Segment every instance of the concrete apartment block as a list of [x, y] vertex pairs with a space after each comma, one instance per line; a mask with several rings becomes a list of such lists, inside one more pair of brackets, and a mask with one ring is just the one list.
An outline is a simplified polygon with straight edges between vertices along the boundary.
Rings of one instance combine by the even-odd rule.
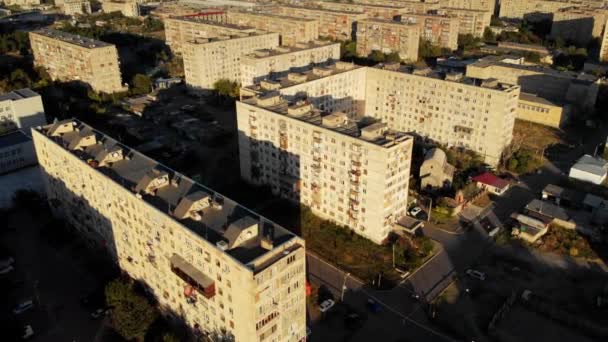
[[459, 26], [458, 34], [464, 34], [462, 35], [470, 34], [476, 37], [482, 37], [486, 28], [490, 26], [491, 22], [492, 13], [487, 11], [471, 9], [451, 8], [446, 8], [439, 9], [437, 12], [448, 16], [458, 18], [459, 22]]
[[275, 14], [296, 16], [311, 19], [315, 19], [319, 21], [319, 36], [339, 40], [351, 40], [355, 35], [356, 22], [368, 16], [363, 12], [356, 12], [339, 10], [323, 9], [310, 7], [292, 6], [275, 6], [269, 9]]
[[140, 16], [140, 10], [138, 2], [134, 0], [118, 1], [106, 0], [102, 2], [102, 8], [103, 12], [107, 13], [116, 12], [121, 12], [124, 16], [131, 17], [136, 17]]
[[601, 38], [600, 48], [599, 59], [600, 62], [608, 62], [608, 28], [608, 21], [607, 21], [604, 26], [605, 28], [603, 34]]
[[366, 19], [358, 22], [357, 27], [357, 54], [363, 56], [369, 55], [372, 51], [377, 50], [385, 53], [398, 52], [402, 60], [415, 61], [418, 59], [418, 51], [420, 36], [420, 25], [406, 22], [400, 22], [378, 19]]
[[424, 13], [428, 10], [437, 8], [436, 4], [428, 4], [424, 2], [403, 2], [381, 5], [368, 3], [368, 4], [359, 2], [354, 3], [323, 1], [318, 1], [313, 4], [323, 9], [353, 12], [362, 12], [366, 14], [368, 18], [375, 18], [389, 20], [397, 20], [401, 14], [410, 13]]
[[[30, 166], [37, 164], [32, 138], [27, 135], [21, 130], [17, 130], [12, 132], [0, 135], [0, 175], [1, 175]], [[3, 187], [3, 192], [6, 191]]]
[[477, 10], [487, 12], [491, 15], [494, 13], [497, 5], [497, 0], [439, 0], [440, 6], [443, 8], [455, 8], [462, 9]]
[[382, 123], [373, 123], [366, 126], [358, 125], [343, 112], [335, 112], [322, 116], [320, 110], [305, 100], [290, 102], [277, 93], [268, 93], [237, 102], [237, 121], [239, 132], [239, 148], [241, 175], [245, 180], [254, 184], [271, 186], [273, 192], [289, 200], [309, 206], [315, 214], [350, 228], [355, 232], [377, 243], [384, 241], [398, 219], [406, 214], [408, 185], [413, 138], [403, 133], [390, 130]]
[[41, 29], [29, 33], [31, 47], [33, 52], [35, 65], [45, 68], [53, 80], [70, 81], [79, 81], [87, 84], [96, 92], [112, 93], [128, 90], [122, 84], [117, 50], [115, 45], [51, 29]]
[[231, 36], [222, 36], [207, 39], [201, 38], [183, 44], [183, 56], [185, 76], [185, 81], [191, 88], [199, 90], [208, 90], [212, 89], [215, 82], [221, 79], [226, 79], [238, 82], [241, 80], [241, 58], [245, 55], [261, 49], [271, 49], [279, 47], [279, 33], [254, 33], [245, 35]]
[[439, 15], [415, 14], [402, 14], [400, 21], [402, 22], [416, 25], [419, 27], [420, 37], [430, 42], [435, 45], [452, 50], [458, 49], [459, 19], [455, 17], [451, 17]]
[[560, 127], [567, 122], [570, 117], [571, 111], [571, 106], [567, 104], [552, 101], [539, 97], [535, 95], [521, 92], [518, 103], [517, 114], [517, 119], [528, 121], [556, 128]]
[[581, 46], [585, 46], [594, 38], [601, 38], [603, 33], [606, 22], [608, 18], [608, 11], [603, 9], [591, 8], [570, 7], [561, 9], [553, 13], [553, 20], [551, 28], [550, 36], [554, 38], [560, 38], [567, 42], [572, 41]]
[[240, 70], [240, 85], [245, 86], [252, 85], [266, 79], [273, 79], [286, 76], [290, 72], [299, 72], [304, 71], [313, 66], [319, 66], [334, 62], [340, 59], [340, 44], [336, 43], [321, 41], [315, 41], [307, 43], [299, 43], [292, 47], [279, 47], [272, 49], [258, 50], [241, 57]]
[[260, 30], [279, 33], [281, 38], [281, 45], [294, 45], [301, 42], [308, 42], [319, 38], [319, 24], [318, 20], [298, 17], [293, 17], [255, 12], [231, 10], [227, 12], [227, 22], [231, 24], [253, 27]]
[[141, 281], [155, 297], [164, 316], [171, 320], [183, 321], [195, 334], [222, 331], [234, 341], [303, 341], [306, 337], [305, 242], [291, 232], [216, 192], [122, 144], [108, 136], [77, 120], [66, 120], [33, 130], [33, 137], [50, 204], [55, 214], [63, 217], [96, 248], [107, 252], [128, 275]]
[[600, 0], [571, 0], [567, 1], [549, 0], [530, 0], [526, 1], [516, 0], [501, 0], [499, 15], [502, 18], [517, 19], [531, 18], [532, 19], [537, 18], [552, 19], [554, 13], [561, 9], [575, 6], [579, 6], [597, 8], [601, 8], [604, 6], [604, 2]]
[[181, 53], [183, 45], [186, 42], [198, 39], [203, 39], [216, 38], [220, 36], [229, 36], [246, 35], [258, 32], [255, 28], [247, 26], [242, 26], [224, 23], [217, 21], [212, 21], [189, 16], [187, 17], [181, 17], [169, 18], [164, 21], [165, 25], [165, 31], [166, 43], [174, 53]]
[[41, 5], [41, 0], [4, 0], [3, 2], [5, 6], [11, 6], [16, 5], [25, 8], [29, 8]]
[[29, 134], [29, 128], [46, 124], [46, 119], [41, 96], [37, 93], [27, 88], [0, 94], [0, 128], [7, 130], [18, 128]]
[[87, 0], [65, 0], [59, 5], [58, 5], [64, 14], [73, 16], [76, 15], [92, 14], [90, 2]]

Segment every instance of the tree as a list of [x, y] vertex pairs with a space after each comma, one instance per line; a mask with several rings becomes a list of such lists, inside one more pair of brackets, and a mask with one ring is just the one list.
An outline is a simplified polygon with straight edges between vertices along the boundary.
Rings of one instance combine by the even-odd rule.
[[464, 51], [476, 48], [480, 43], [480, 39], [475, 37], [471, 34], [466, 34], [462, 35], [462, 34], [458, 36], [458, 46], [462, 48]]
[[132, 285], [119, 279], [115, 279], [106, 286], [105, 292], [107, 305], [111, 308], [111, 316], [114, 329], [122, 336], [128, 340], [136, 339], [142, 341], [150, 325], [155, 321], [157, 314], [153, 307], [149, 304], [147, 300], [134, 292]]
[[32, 82], [29, 76], [24, 70], [20, 69], [16, 69], [10, 74], [9, 78], [9, 82], [11, 85], [13, 89], [17, 89], [30, 87], [30, 86]]
[[420, 39], [419, 46], [419, 58], [424, 58], [437, 57], [442, 55], [443, 50], [439, 47], [430, 43], [429, 41], [424, 39]]
[[147, 17], [144, 21], [143, 24], [145, 33], [146, 32], [151, 32], [160, 31], [164, 29], [164, 25], [162, 21], [155, 19], [151, 17]]
[[356, 57], [357, 57], [356, 48], [356, 42], [354, 41], [342, 41], [340, 47], [340, 52], [342, 61], [343, 60], [349, 60], [349, 61]]
[[496, 34], [488, 27], [486, 27], [483, 34], [483, 41], [487, 43], [495, 43], [496, 41]]
[[378, 50], [374, 50], [369, 54], [368, 58], [372, 61], [378, 63], [385, 61], [385, 54]]
[[149, 93], [151, 90], [152, 81], [151, 80], [147, 75], [141, 74], [137, 74], [133, 77], [132, 82], [132, 88], [131, 92], [136, 95], [145, 94]]
[[216, 94], [223, 97], [232, 98], [237, 98], [239, 95], [239, 90], [240, 86], [237, 82], [226, 79], [220, 79], [213, 84], [213, 88]]
[[401, 59], [399, 53], [395, 52], [388, 53], [385, 57], [386, 62], [401, 62]]

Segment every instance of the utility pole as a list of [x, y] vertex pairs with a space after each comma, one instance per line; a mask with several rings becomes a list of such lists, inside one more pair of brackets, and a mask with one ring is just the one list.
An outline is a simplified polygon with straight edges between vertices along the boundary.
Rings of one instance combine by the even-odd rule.
[[430, 197], [429, 211], [427, 217], [427, 222], [430, 222], [432, 209], [433, 203], [432, 197], [431, 199]]
[[341, 292], [341, 301], [342, 303], [344, 299], [344, 295], [346, 288], [347, 290], [346, 283], [347, 277], [351, 274], [347, 272], [344, 276], [342, 289]]
[[392, 247], [392, 264], [394, 270], [395, 268], [395, 245], [393, 242]]

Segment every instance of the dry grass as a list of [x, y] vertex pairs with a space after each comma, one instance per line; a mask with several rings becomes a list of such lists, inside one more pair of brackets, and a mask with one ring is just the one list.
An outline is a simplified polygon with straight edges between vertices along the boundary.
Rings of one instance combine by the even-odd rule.
[[513, 131], [513, 140], [512, 144], [515, 146], [520, 146], [539, 151], [551, 145], [556, 144], [563, 143], [563, 139], [559, 136], [562, 134], [560, 130], [554, 128], [533, 123], [521, 120], [515, 120], [515, 123]]

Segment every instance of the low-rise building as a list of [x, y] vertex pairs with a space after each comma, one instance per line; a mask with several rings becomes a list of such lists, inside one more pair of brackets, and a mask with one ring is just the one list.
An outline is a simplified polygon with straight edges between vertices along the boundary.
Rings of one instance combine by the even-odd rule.
[[295, 45], [296, 43], [313, 41], [319, 39], [319, 20], [313, 19], [256, 12], [231, 10], [227, 12], [227, 22], [231, 24], [254, 27], [259, 30], [270, 32], [275, 32], [280, 34], [281, 41], [281, 45]]
[[166, 44], [170, 47], [172, 52], [180, 55], [184, 43], [200, 39], [207, 39], [216, 38], [220, 36], [228, 36], [249, 35], [258, 31], [254, 28], [249, 26], [243, 26], [225, 23], [220, 21], [210, 21], [207, 17], [191, 16], [179, 17], [169, 18], [165, 20], [165, 30]]
[[460, 20], [456, 17], [428, 14], [415, 14], [410, 13], [406, 14], [402, 14], [400, 20], [402, 22], [419, 26], [420, 38], [428, 41], [434, 45], [452, 50], [456, 50], [458, 47], [459, 24]]
[[389, 53], [394, 52], [398, 53], [401, 59], [409, 61], [416, 61], [418, 58], [418, 52], [420, 37], [420, 28], [417, 24], [378, 19], [366, 19], [358, 22], [356, 36], [357, 40], [357, 54], [363, 56], [368, 56], [372, 51], [376, 50], [385, 53]]
[[17, 130], [4, 134], [0, 135], [0, 174], [8, 173], [29, 166], [35, 165], [37, 162], [32, 139], [21, 130]]
[[556, 128], [559, 128], [569, 121], [571, 113], [571, 105], [556, 102], [545, 99], [532, 94], [522, 92], [519, 98], [517, 110], [517, 119], [528, 121]]
[[134, 0], [126, 0], [122, 1], [116, 0], [103, 0], [102, 3], [102, 9], [105, 13], [118, 12], [122, 13], [125, 17], [136, 17], [140, 16], [140, 12], [139, 3]]
[[340, 44], [336, 43], [320, 41], [314, 41], [307, 43], [298, 43], [294, 46], [285, 46], [272, 49], [257, 50], [246, 55], [242, 56], [240, 66], [240, 85], [245, 86], [252, 85], [266, 79], [275, 79], [283, 77], [292, 72], [300, 72], [308, 70], [313, 66], [319, 66], [332, 63], [340, 59]]
[[46, 121], [45, 113], [42, 101], [41, 96], [28, 88], [25, 88], [0, 95], [0, 130], [11, 130], [15, 128], [19, 128], [29, 133], [29, 129], [35, 126], [44, 125]]
[[449, 187], [452, 183], [455, 167], [448, 163], [446, 153], [439, 148], [433, 148], [425, 153], [424, 161], [421, 166], [419, 174], [419, 177], [421, 181], [421, 189], [432, 188], [440, 188]]
[[530, 44], [524, 44], [508, 42], [499, 42], [496, 44], [485, 44], [479, 48], [481, 52], [500, 55], [512, 55], [523, 56], [526, 60], [529, 54], [537, 54], [541, 63], [549, 64], [553, 64], [553, 56], [550, 50], [540, 45]]
[[608, 162], [601, 158], [588, 155], [584, 155], [570, 168], [569, 177], [575, 179], [599, 185], [603, 183], [608, 173]]
[[241, 68], [240, 63], [241, 57], [256, 50], [277, 48], [279, 45], [279, 37], [278, 33], [253, 33], [248, 35], [228, 36], [222, 36], [215, 38], [201, 38], [190, 41], [183, 44], [183, 57], [185, 77], [186, 84], [192, 88], [198, 90], [208, 90], [212, 89], [215, 82], [222, 79], [239, 82], [241, 78]]
[[486, 28], [490, 26], [491, 22], [492, 12], [481, 10], [462, 8], [443, 7], [436, 12], [449, 16], [454, 17], [459, 19], [458, 33], [463, 35], [470, 34], [475, 37], [482, 38]]
[[501, 196], [500, 195], [504, 194], [508, 190], [510, 186], [509, 182], [489, 172], [485, 172], [472, 178], [472, 180], [476, 185], [479, 189], [485, 190], [492, 194]]

